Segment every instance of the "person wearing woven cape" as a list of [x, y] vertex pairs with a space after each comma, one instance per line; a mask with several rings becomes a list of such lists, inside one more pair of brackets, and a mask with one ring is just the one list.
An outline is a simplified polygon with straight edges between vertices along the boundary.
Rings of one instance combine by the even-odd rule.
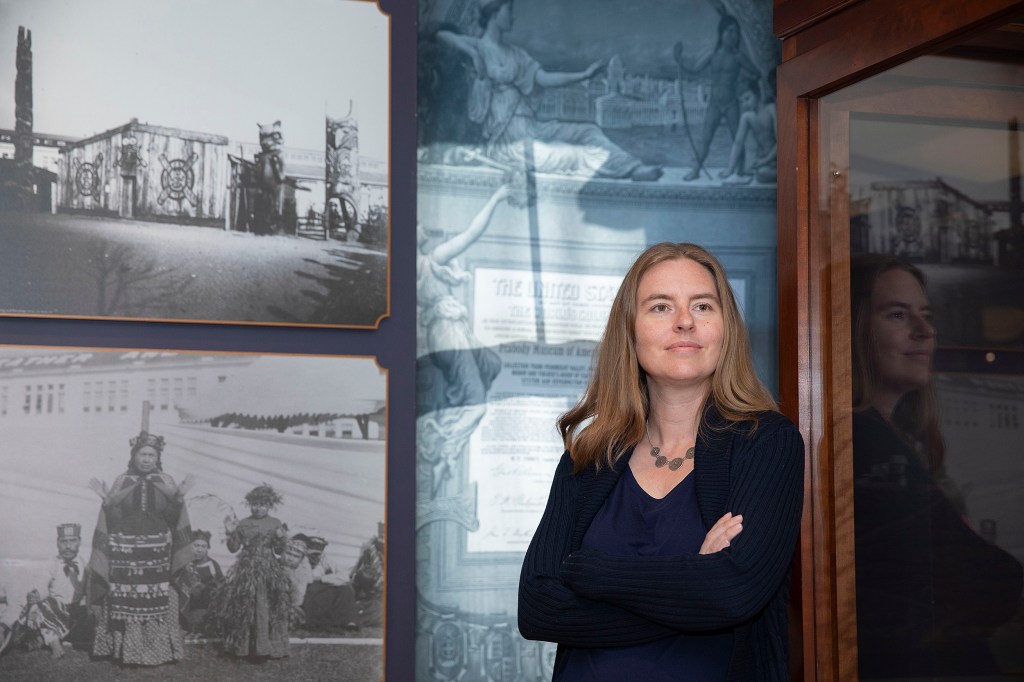
[[270, 485], [264, 484], [250, 491], [244, 498], [251, 511], [250, 516], [239, 521], [232, 515], [224, 519], [228, 550], [239, 553], [238, 559], [228, 571], [226, 581], [214, 594], [210, 615], [223, 637], [225, 650], [237, 656], [280, 658], [287, 656], [292, 590], [290, 574], [280, 560], [287, 542], [287, 526], [268, 513], [282, 502], [282, 497]]
[[135, 665], [158, 665], [179, 660], [184, 656], [182, 633], [179, 624], [180, 586], [193, 556], [191, 531], [184, 498], [192, 483], [192, 476], [185, 476], [180, 486], [162, 470], [163, 437], [143, 431], [130, 440], [131, 452], [128, 468], [110, 486], [94, 477], [88, 484], [103, 500], [95, 531], [86, 580], [87, 602], [97, 615], [96, 633], [93, 642], [93, 655]]
[[546, 508], [525, 556], [519, 588], [518, 628], [526, 638], [558, 643], [552, 679], [566, 681], [788, 680], [786, 611], [790, 565], [799, 532], [805, 448], [797, 428], [776, 410], [774, 400], [757, 378], [740, 312], [722, 266], [707, 250], [692, 244], [660, 243], [643, 252], [629, 270], [613, 302], [592, 378], [579, 404], [560, 417], [558, 424], [566, 449], [556, 469]]

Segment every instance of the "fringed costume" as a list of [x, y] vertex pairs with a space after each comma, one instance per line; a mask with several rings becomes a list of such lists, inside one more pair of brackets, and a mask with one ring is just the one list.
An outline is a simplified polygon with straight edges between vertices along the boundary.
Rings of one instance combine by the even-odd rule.
[[282, 522], [274, 517], [267, 516], [262, 518], [249, 517], [240, 521], [228, 539], [228, 548], [233, 552], [241, 550], [235, 564], [228, 570], [226, 582], [214, 595], [210, 614], [218, 625], [224, 640], [225, 650], [237, 656], [246, 656], [280, 658], [287, 655], [289, 617], [292, 595], [292, 583], [288, 572], [278, 557], [284, 550], [286, 534]]

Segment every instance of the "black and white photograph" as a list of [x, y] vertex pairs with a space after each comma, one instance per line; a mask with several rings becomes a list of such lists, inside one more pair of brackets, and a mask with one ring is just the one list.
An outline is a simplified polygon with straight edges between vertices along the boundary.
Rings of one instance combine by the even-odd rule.
[[11, 0], [0, 3], [0, 226], [6, 244], [0, 257], [0, 315], [374, 328], [389, 314], [389, 71], [390, 19], [373, 0], [224, 1], [156, 0], [142, 4], [116, 0], [69, 3], [56, 0]]
[[63, 680], [329, 679], [374, 682], [383, 678], [386, 506], [387, 376], [372, 357], [303, 356], [0, 346], [0, 458], [5, 463], [0, 485], [0, 678]]
[[925, 276], [936, 317], [939, 344], [944, 347], [1019, 350], [1024, 342], [1024, 316], [1019, 307], [1024, 295], [1024, 258], [1019, 224], [1022, 144], [1017, 121], [988, 126], [854, 118], [851, 124], [851, 250], [855, 253], [885, 254], [915, 264]]

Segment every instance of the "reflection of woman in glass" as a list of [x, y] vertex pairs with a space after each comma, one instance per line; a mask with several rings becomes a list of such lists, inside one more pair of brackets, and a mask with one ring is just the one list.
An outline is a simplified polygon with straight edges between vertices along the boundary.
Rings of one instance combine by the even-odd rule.
[[482, 124], [488, 156], [498, 161], [523, 167], [527, 144], [532, 152], [532, 170], [539, 172], [581, 174], [638, 180], [657, 180], [662, 174], [660, 167], [643, 165], [641, 161], [619, 148], [594, 124], [558, 121], [538, 121], [527, 99], [537, 87], [563, 87], [590, 79], [603, 65], [596, 61], [581, 72], [548, 72], [522, 49], [505, 43], [504, 36], [513, 24], [513, 0], [487, 0], [481, 3], [479, 21], [484, 30], [479, 38], [443, 30], [438, 32], [438, 38], [469, 56], [476, 70], [476, 80], [470, 92], [469, 119]]
[[854, 492], [859, 673], [864, 678], [945, 674], [979, 674], [996, 671], [986, 640], [991, 631], [1014, 615], [1022, 583], [1021, 567], [1012, 556], [981, 538], [967, 524], [963, 499], [944, 472], [944, 448], [930, 392], [931, 363], [936, 344], [923, 274], [917, 268], [891, 256], [870, 254], [854, 257], [851, 267], [851, 302], [853, 322], [853, 396]]
[[662, 243], [645, 250], [627, 274], [612, 305], [593, 375], [581, 402], [558, 420], [566, 448], [555, 474], [546, 508], [526, 555], [520, 581], [518, 623], [524, 637], [558, 642], [554, 680], [569, 681], [784, 680], [788, 675], [786, 636], [787, 576], [799, 529], [803, 475], [803, 442], [795, 426], [776, 411], [773, 399], [756, 377], [741, 316], [722, 266], [707, 251], [695, 245]]
[[157, 665], [183, 658], [183, 643], [179, 620], [179, 595], [193, 557], [191, 532], [183, 498], [192, 482], [187, 475], [180, 486], [162, 470], [161, 457], [164, 438], [143, 431], [131, 440], [131, 453], [127, 471], [116, 478], [111, 487], [96, 479], [90, 479], [90, 486], [103, 500], [93, 542], [93, 552], [89, 566], [88, 600], [100, 613], [93, 648], [94, 656], [109, 657], [126, 664]]

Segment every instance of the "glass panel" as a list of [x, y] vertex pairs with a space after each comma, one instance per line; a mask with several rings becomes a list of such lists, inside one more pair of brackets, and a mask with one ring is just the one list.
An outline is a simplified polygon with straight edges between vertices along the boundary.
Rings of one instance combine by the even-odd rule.
[[417, 467], [416, 494], [417, 680], [544, 680], [553, 677], [555, 644], [523, 640], [516, 629], [517, 591], [524, 554], [541, 518], [553, 474], [564, 447], [554, 423], [585, 391], [593, 354], [624, 273], [641, 250], [660, 241], [697, 241], [720, 257], [741, 305], [759, 373], [772, 389], [777, 384], [777, 254], [775, 69], [781, 50], [772, 35], [772, 0], [525, 1], [420, 0], [418, 58], [417, 238]]
[[858, 664], [861, 679], [911, 679], [949, 675], [962, 679], [1024, 679], [1024, 610], [1021, 599], [1024, 552], [1024, 350], [1024, 229], [1022, 225], [1020, 116], [1024, 113], [1024, 63], [1021, 59], [1021, 24], [1015, 23], [942, 54], [919, 58], [821, 100], [821, 149], [827, 150], [832, 214], [827, 226], [833, 243], [849, 243], [849, 358], [851, 377], [848, 394], [833, 397], [848, 404], [852, 435]]

